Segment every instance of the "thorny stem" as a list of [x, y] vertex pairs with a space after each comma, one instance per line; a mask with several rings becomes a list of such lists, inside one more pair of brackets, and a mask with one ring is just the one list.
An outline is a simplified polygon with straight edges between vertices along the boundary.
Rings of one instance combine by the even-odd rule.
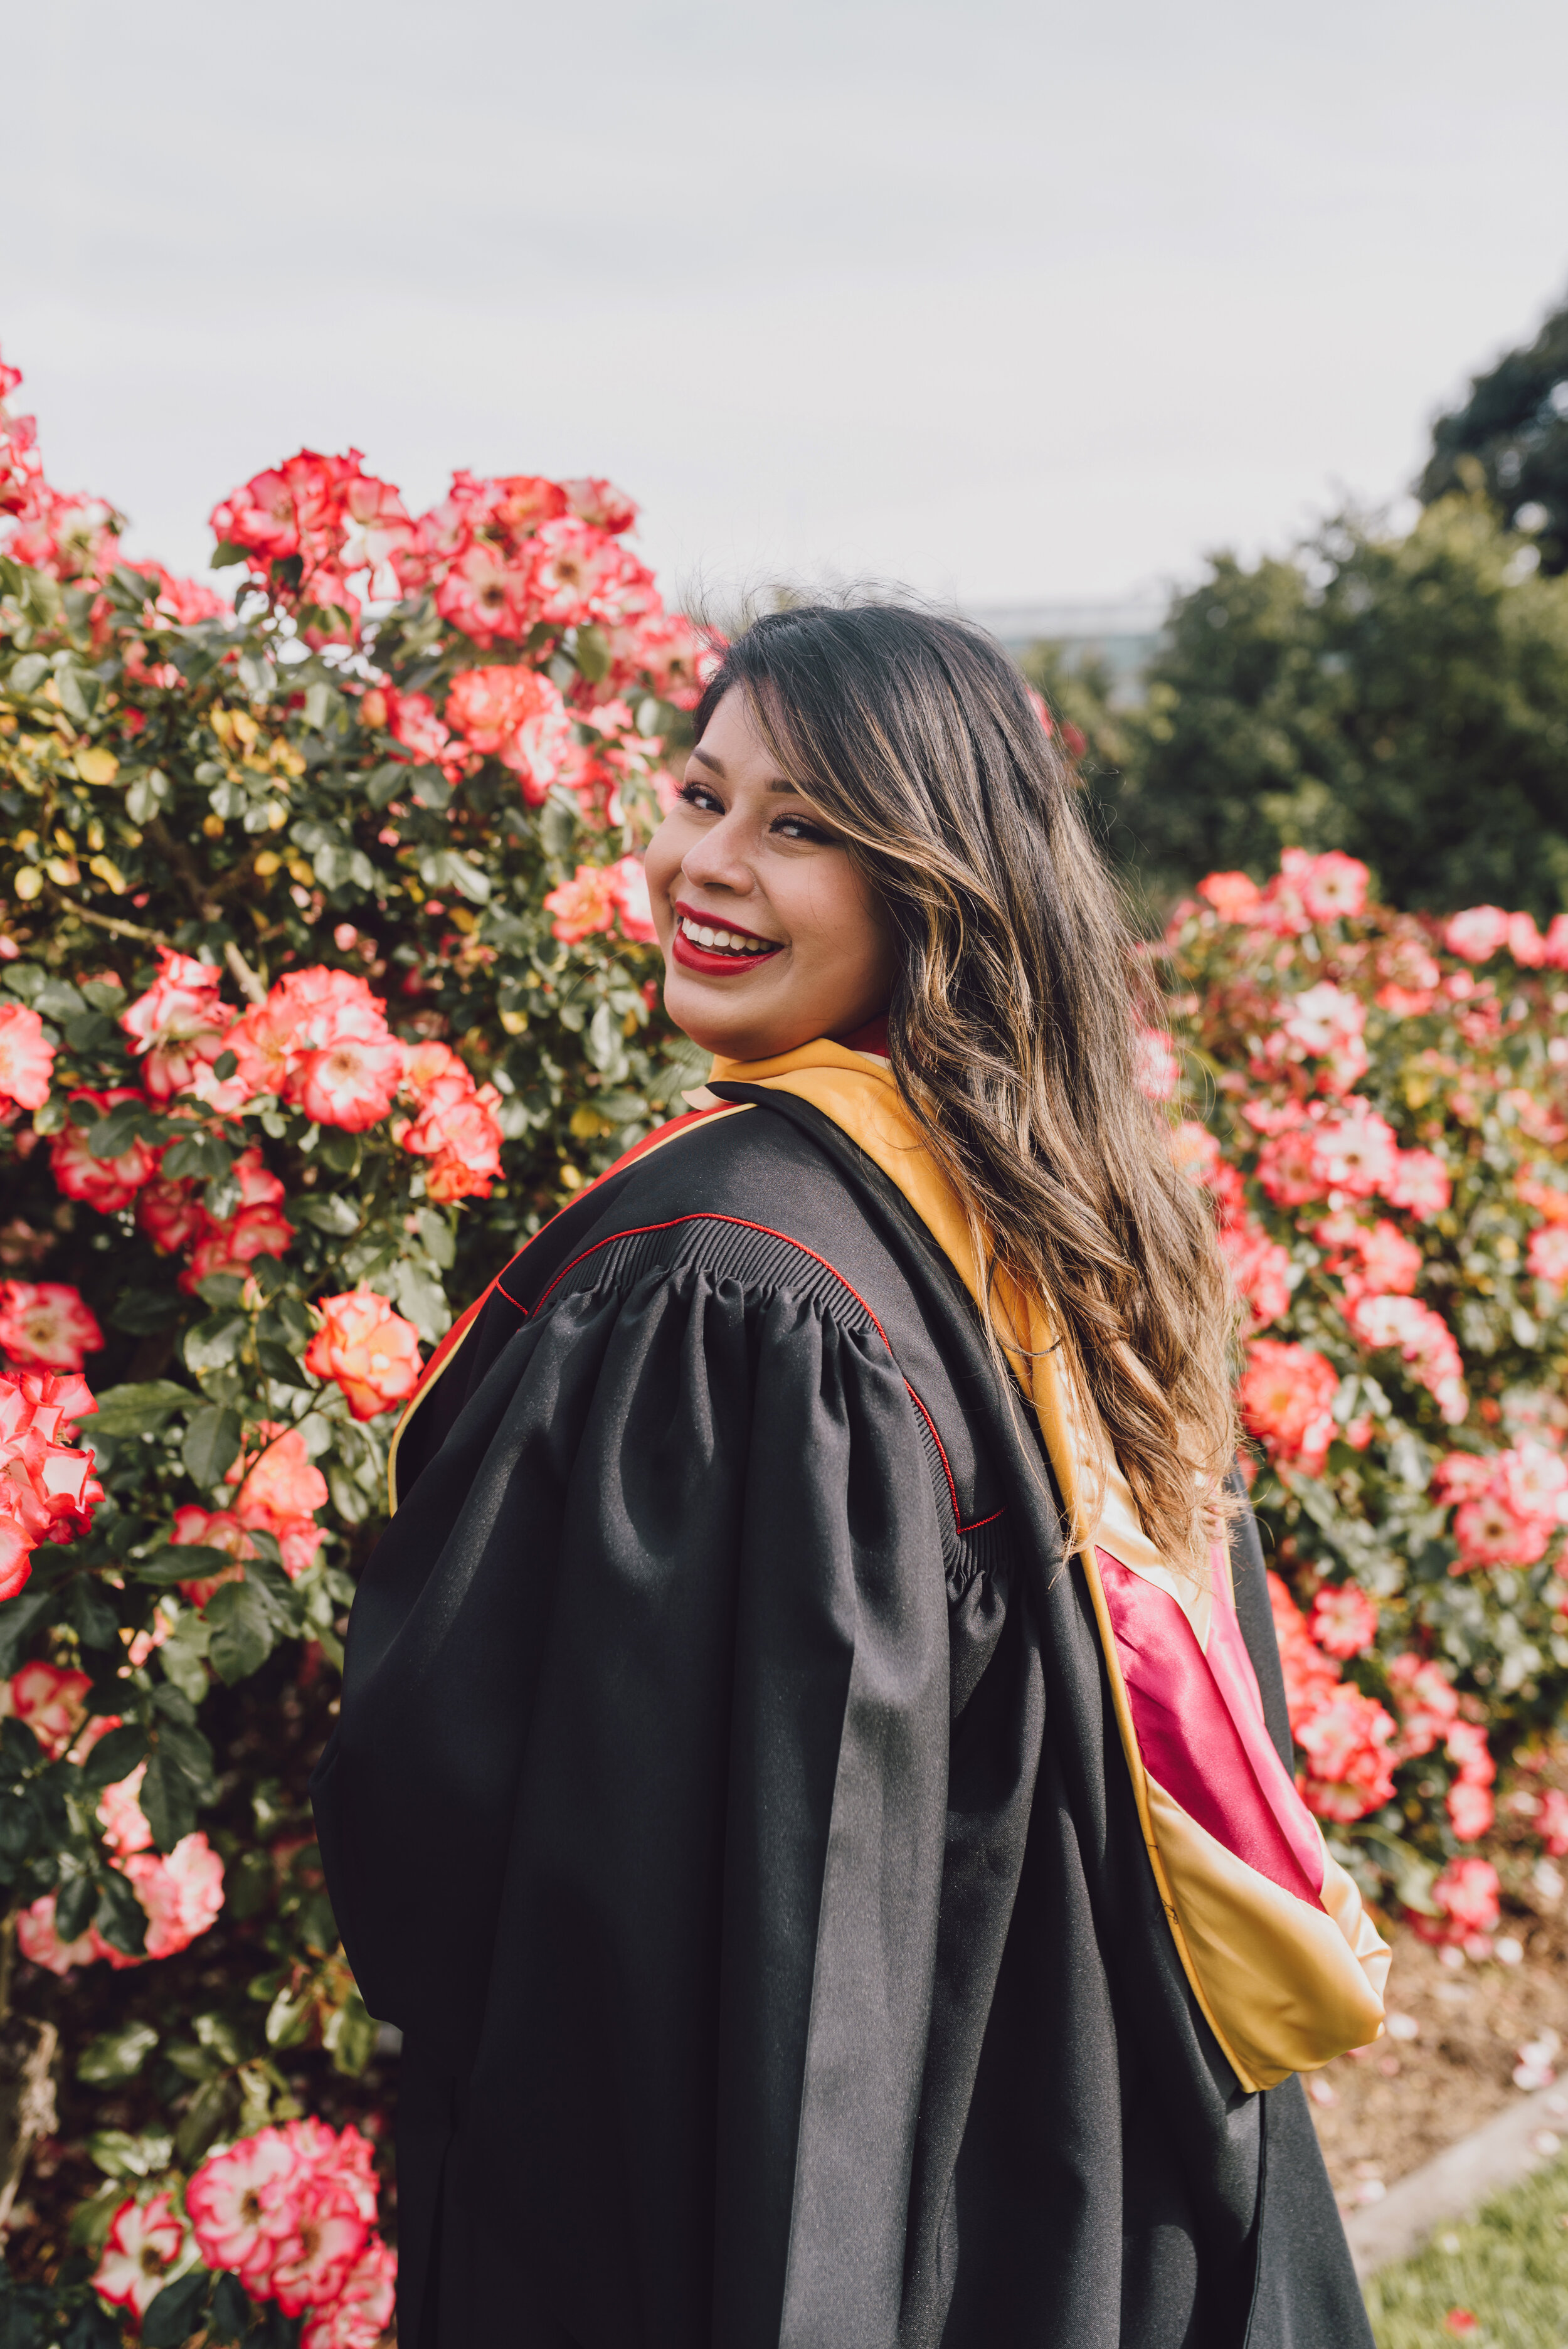
[[263, 981], [246, 960], [237, 944], [231, 940], [226, 942], [223, 950], [225, 962], [243, 994], [252, 1004], [258, 1005], [266, 1001], [267, 990]]
[[119, 936], [150, 943], [173, 950], [169, 940], [160, 934], [139, 925], [98, 913], [56, 891], [58, 904], [85, 922]]

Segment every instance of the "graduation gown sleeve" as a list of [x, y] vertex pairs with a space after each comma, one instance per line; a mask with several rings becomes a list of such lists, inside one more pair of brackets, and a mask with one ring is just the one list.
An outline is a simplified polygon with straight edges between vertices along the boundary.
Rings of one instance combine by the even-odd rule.
[[909, 1390], [867, 1317], [692, 1263], [562, 1293], [505, 1344], [399, 1512], [366, 1574], [353, 1615], [341, 1723], [316, 1786], [324, 1852], [348, 1954], [371, 2012], [403, 2027], [409, 2127], [400, 2142], [403, 2340], [756, 2345], [792, 2337], [791, 2295], [836, 2308], [841, 2340], [883, 2339], [897, 2301], [936, 1950], [947, 1784], [950, 1654], [940, 1527]]

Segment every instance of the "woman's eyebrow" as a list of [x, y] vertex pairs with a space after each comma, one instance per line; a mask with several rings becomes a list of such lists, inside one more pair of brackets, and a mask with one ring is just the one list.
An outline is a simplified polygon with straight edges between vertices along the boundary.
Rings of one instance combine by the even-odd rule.
[[[691, 757], [701, 761], [720, 778], [727, 780], [727, 771], [721, 761], [698, 744], [692, 749]], [[769, 792], [799, 795], [796, 785], [786, 778], [777, 778], [766, 787]]]

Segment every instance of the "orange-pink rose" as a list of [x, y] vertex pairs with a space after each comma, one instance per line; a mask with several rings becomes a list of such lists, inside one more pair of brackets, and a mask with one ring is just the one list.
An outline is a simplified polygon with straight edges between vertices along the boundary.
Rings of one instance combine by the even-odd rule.
[[356, 1420], [364, 1421], [394, 1407], [414, 1392], [423, 1365], [416, 1330], [377, 1292], [360, 1289], [319, 1300], [322, 1320], [304, 1356], [304, 1367], [315, 1376], [336, 1381]]

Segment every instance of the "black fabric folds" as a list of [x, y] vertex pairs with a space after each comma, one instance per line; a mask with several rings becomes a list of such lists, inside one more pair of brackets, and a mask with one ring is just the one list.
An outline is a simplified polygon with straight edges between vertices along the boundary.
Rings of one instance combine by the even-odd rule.
[[[772, 1099], [676, 1139], [573, 1207], [512, 1266], [410, 1430], [412, 1484], [362, 1581], [351, 1624], [341, 1722], [314, 1786], [326, 1874], [350, 1959], [370, 2010], [405, 2031], [399, 2122], [399, 2332], [407, 2349], [1327, 2349], [1370, 2342], [1298, 2085], [1243, 2096], [1187, 1992], [1142, 1848], [1081, 1578], [1062, 1559], [1049, 1475], [1013, 1397], [999, 1390], [963, 1292], [892, 1188], [814, 1112]], [[1256, 1539], [1237, 1577], [1272, 1721], [1283, 1709]]]

